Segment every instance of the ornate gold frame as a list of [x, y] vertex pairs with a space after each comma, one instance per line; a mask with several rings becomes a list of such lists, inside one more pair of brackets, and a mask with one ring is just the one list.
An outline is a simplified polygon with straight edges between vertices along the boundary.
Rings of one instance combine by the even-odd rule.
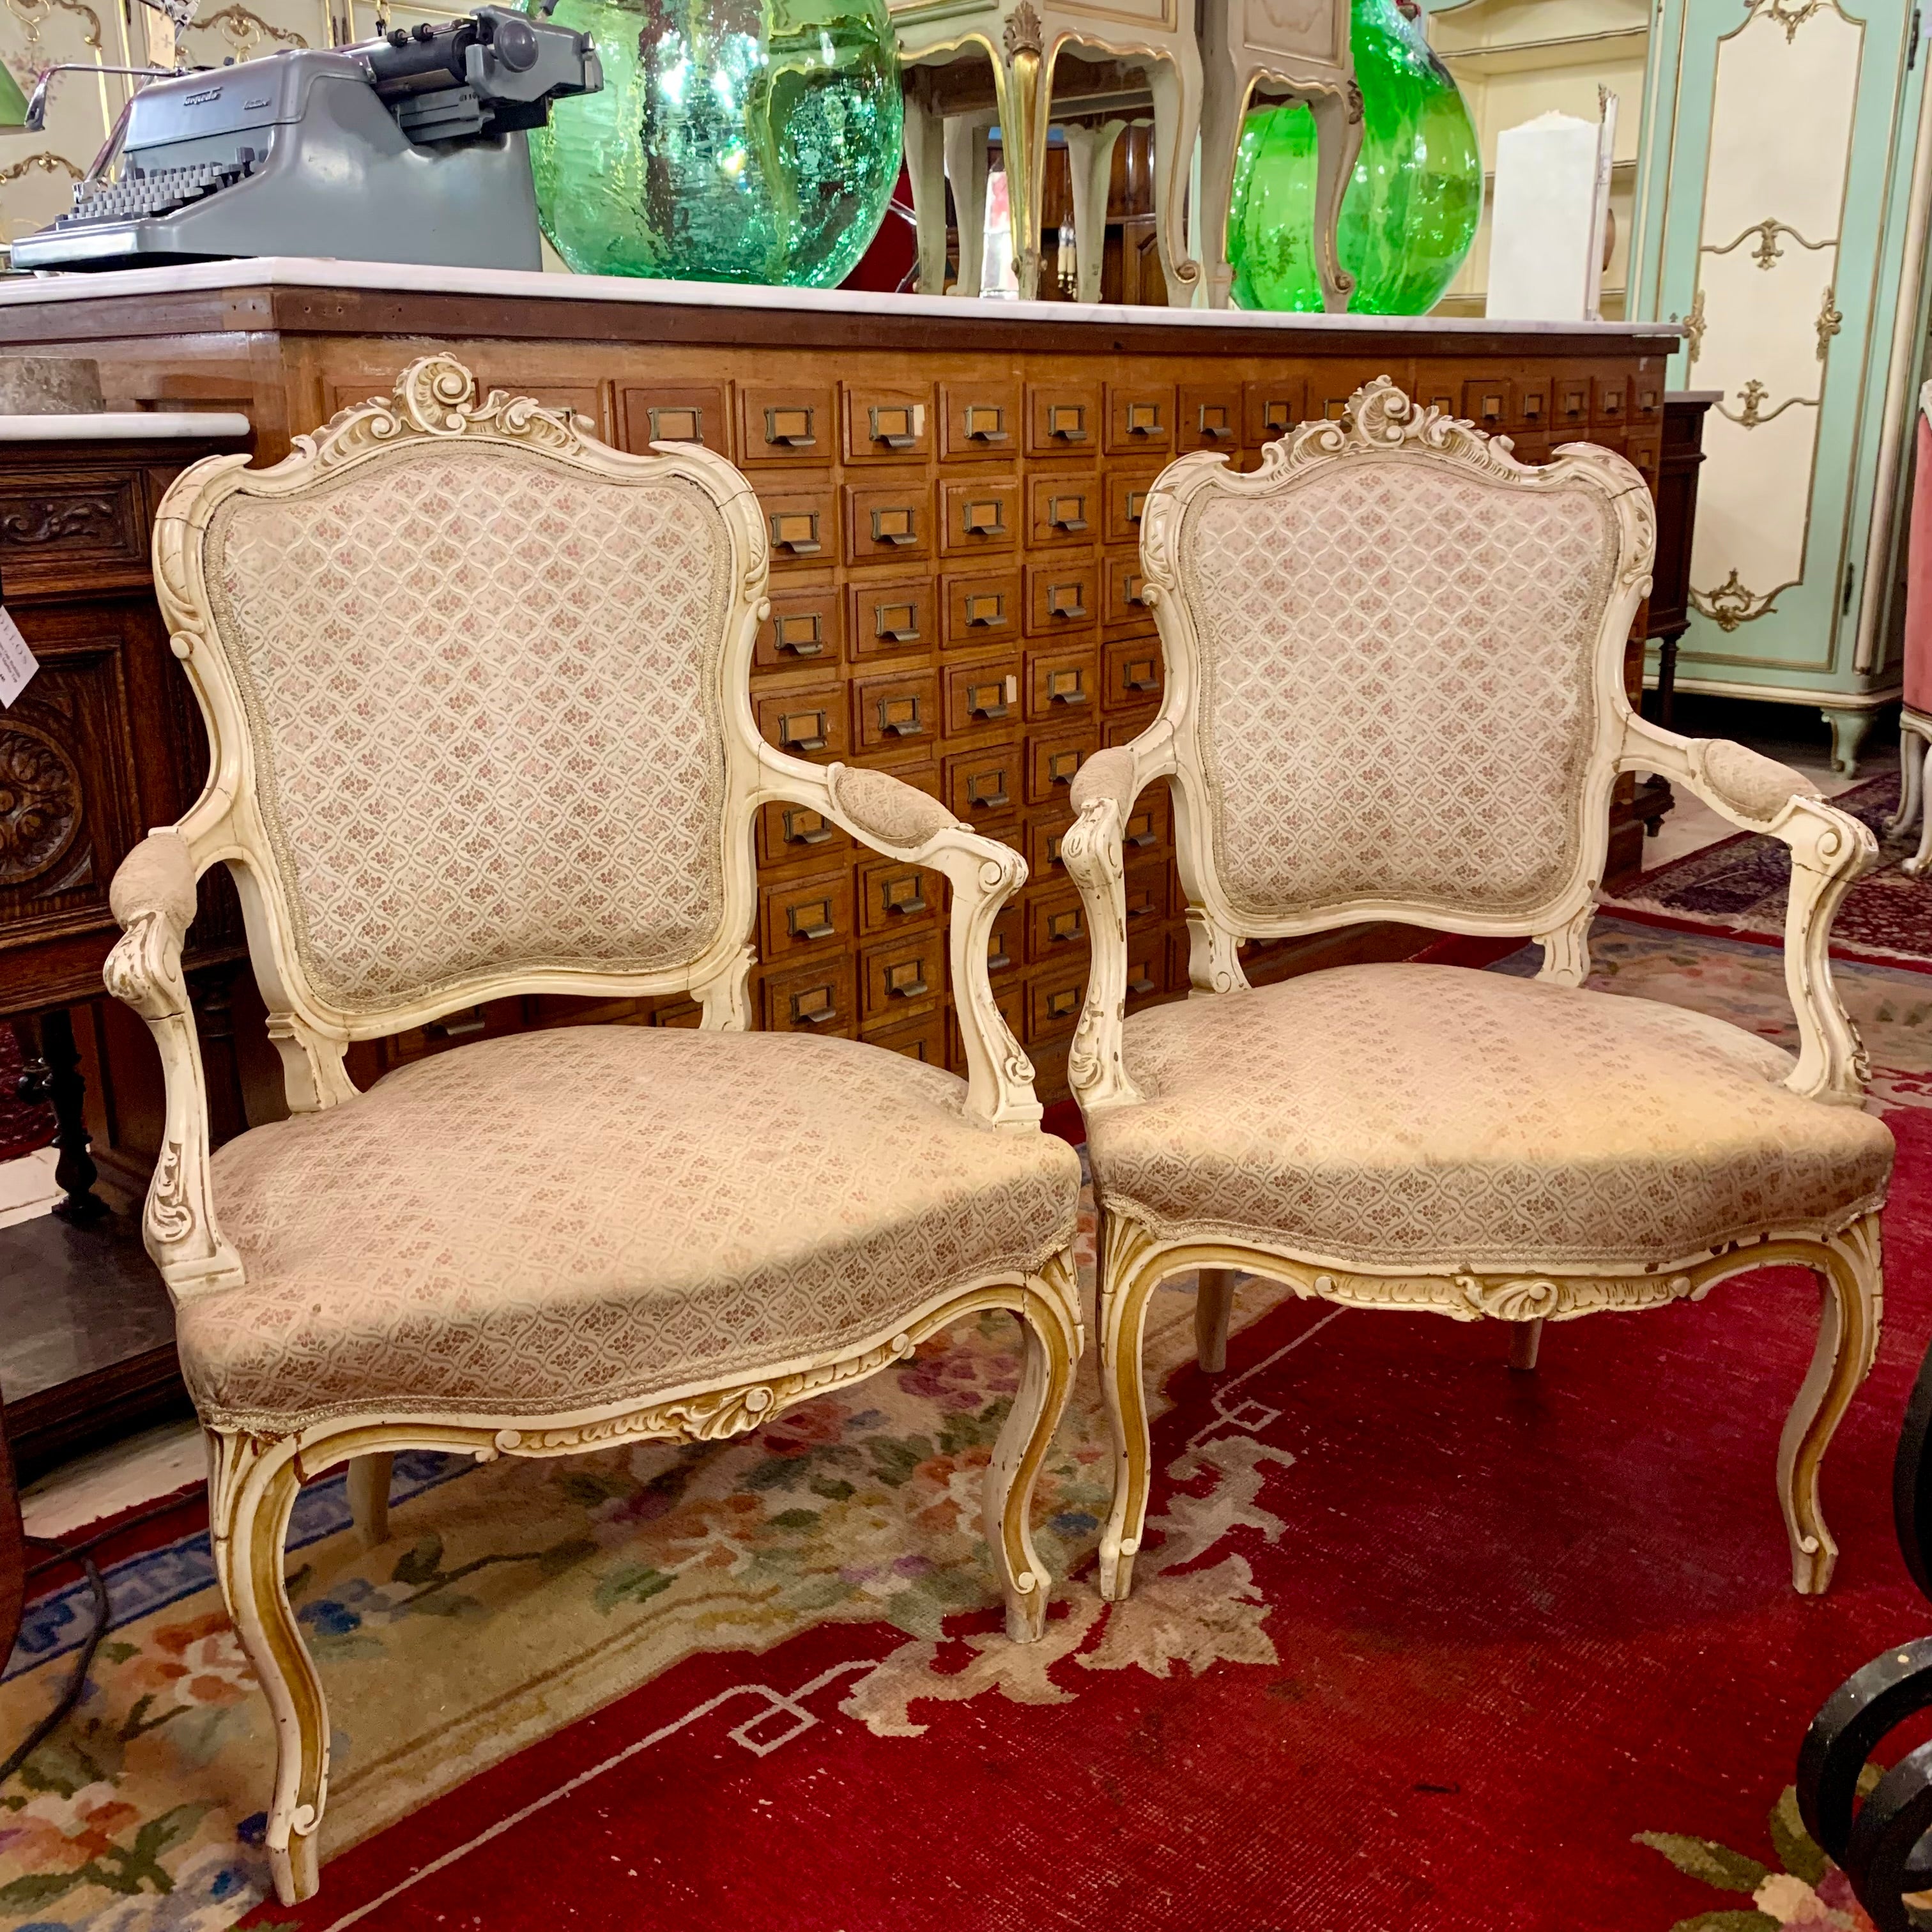
[[[250, 471], [240, 454], [209, 458], [177, 478], [160, 506], [153, 542], [157, 590], [174, 651], [189, 673], [210, 738], [210, 776], [202, 796], [176, 825], [151, 833], [116, 872], [110, 899], [124, 932], [106, 964], [106, 987], [146, 1018], [160, 1051], [166, 1090], [163, 1147], [144, 1209], [145, 1242], [177, 1302], [242, 1287], [243, 1262], [220, 1231], [212, 1188], [201, 1060], [181, 962], [200, 874], [224, 860], [235, 876], [292, 1112], [355, 1104], [343, 1057], [351, 1041], [392, 1034], [492, 998], [546, 992], [622, 997], [686, 992], [701, 1003], [704, 1028], [743, 1028], [756, 892], [751, 825], [768, 800], [808, 804], [875, 851], [943, 872], [952, 887], [950, 962], [969, 1070], [966, 1110], [992, 1130], [1036, 1134], [1041, 1113], [1028, 1062], [994, 1004], [986, 966], [992, 924], [1026, 875], [1018, 854], [962, 826], [923, 794], [883, 774], [795, 760], [761, 740], [750, 706], [748, 668], [758, 626], [769, 611], [764, 524], [750, 486], [724, 459], [698, 446], [661, 445], [648, 457], [620, 452], [591, 439], [584, 419], [495, 392], [478, 403], [470, 372], [447, 356], [428, 356], [402, 370], [392, 396], [344, 411], [274, 467]], [[729, 548], [730, 597], [716, 679], [724, 754], [724, 910], [717, 931], [694, 957], [659, 970], [629, 972], [544, 966], [483, 973], [354, 1012], [331, 1004], [308, 980], [294, 942], [292, 910], [254, 793], [255, 745], [207, 585], [203, 548], [216, 510], [235, 495], [289, 500], [370, 465], [394, 463], [454, 440], [514, 448], [621, 484], [680, 479], [699, 489], [718, 512]], [[1042, 1634], [1049, 1585], [1028, 1528], [1033, 1486], [1066, 1401], [1084, 1340], [1072, 1257], [1062, 1250], [1032, 1272], [1001, 1271], [938, 1291], [916, 1282], [901, 1319], [855, 1345], [662, 1390], [604, 1410], [510, 1414], [350, 1413], [272, 1437], [211, 1424], [211, 1520], [220, 1585], [276, 1718], [278, 1765], [266, 1836], [278, 1896], [290, 1904], [314, 1892], [327, 1780], [328, 1726], [321, 1686], [289, 1604], [282, 1577], [284, 1533], [300, 1484], [343, 1462], [364, 1534], [383, 1534], [388, 1456], [404, 1448], [537, 1457], [592, 1450], [620, 1441], [711, 1442], [748, 1431], [826, 1388], [883, 1371], [940, 1328], [989, 1308], [1017, 1315], [1025, 1335], [1022, 1384], [987, 1472], [987, 1537], [1016, 1641]]]

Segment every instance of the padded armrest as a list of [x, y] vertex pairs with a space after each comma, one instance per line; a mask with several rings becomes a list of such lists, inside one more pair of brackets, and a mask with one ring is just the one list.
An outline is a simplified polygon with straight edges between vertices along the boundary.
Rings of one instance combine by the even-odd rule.
[[968, 829], [938, 802], [914, 787], [886, 772], [835, 764], [826, 770], [827, 786], [836, 808], [857, 829], [872, 838], [895, 847], [916, 849], [942, 832]]
[[118, 922], [125, 930], [144, 914], [156, 914], [184, 934], [192, 921], [196, 907], [196, 874], [188, 844], [172, 830], [151, 832], [124, 858], [116, 872], [110, 888], [110, 906]]
[[1729, 740], [1690, 740], [1694, 754], [1699, 754], [1705, 783], [1732, 812], [1742, 817], [1767, 823], [1795, 797], [1816, 799], [1822, 796], [1816, 785], [1801, 773], [1768, 757]]
[[1090, 804], [1108, 799], [1117, 804], [1124, 818], [1132, 803], [1138, 789], [1136, 781], [1136, 760], [1131, 746], [1124, 746], [1105, 748], [1092, 754], [1076, 774], [1070, 789], [1070, 802], [1076, 814], [1083, 812]]

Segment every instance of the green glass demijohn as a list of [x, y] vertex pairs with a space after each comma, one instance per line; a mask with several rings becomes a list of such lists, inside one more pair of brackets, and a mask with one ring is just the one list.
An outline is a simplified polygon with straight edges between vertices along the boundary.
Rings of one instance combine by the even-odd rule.
[[837, 285], [862, 256], [884, 215], [901, 164], [902, 109], [896, 42], [883, 0], [559, 0], [553, 18], [594, 35], [605, 77], [602, 92], [560, 104], [548, 128], [529, 136], [542, 226], [562, 260], [576, 272], [817, 286]]
[[[1342, 267], [1357, 278], [1350, 312], [1388, 315], [1425, 314], [1443, 296], [1476, 234], [1484, 198], [1481, 160], [1472, 119], [1455, 80], [1395, 0], [1353, 0], [1352, 48], [1364, 106], [1364, 138], [1356, 166], [1342, 200], [1336, 239]], [[1234, 302], [1243, 308], [1318, 313], [1323, 306], [1315, 254], [1316, 140], [1313, 117], [1305, 105], [1262, 106], [1246, 116], [1236, 164], [1228, 238]]]

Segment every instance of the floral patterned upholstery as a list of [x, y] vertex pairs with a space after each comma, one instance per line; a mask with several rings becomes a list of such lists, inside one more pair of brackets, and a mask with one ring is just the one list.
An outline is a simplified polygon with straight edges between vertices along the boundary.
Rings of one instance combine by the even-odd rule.
[[256, 1129], [223, 1147], [213, 1161], [218, 1208], [248, 1273], [244, 1286], [184, 1302], [178, 1324], [183, 1372], [206, 1422], [278, 1435], [340, 1413], [560, 1414], [850, 1345], [952, 1289], [1000, 1272], [1034, 1270], [1071, 1240], [1081, 1180], [1078, 1156], [1058, 1138], [984, 1126], [963, 1113], [963, 1082], [880, 1048], [800, 1035], [590, 1026], [509, 1036], [453, 1049], [391, 1074], [351, 1105]]
[[1378, 898], [1472, 911], [1516, 913], [1548, 902], [1574, 876], [1582, 830], [1582, 778], [1597, 725], [1592, 681], [1598, 637], [1617, 560], [1618, 532], [1599, 493], [1582, 485], [1532, 490], [1400, 454], [1328, 467], [1264, 495], [1203, 491], [1189, 506], [1178, 550], [1181, 586], [1196, 620], [1201, 662], [1200, 747], [1220, 883], [1235, 910], [1267, 917]]
[[1646, 1000], [1454, 968], [1398, 964], [1334, 968], [1266, 988], [1156, 1008], [1126, 1022], [1126, 1063], [1145, 1102], [1097, 1112], [1089, 1120], [1089, 1156], [1103, 1206], [1138, 1218], [1162, 1239], [1248, 1238], [1312, 1258], [1369, 1267], [1666, 1265], [1770, 1227], [1830, 1232], [1882, 1202], [1893, 1160], [1892, 1136], [1875, 1116], [1798, 1097], [1780, 1084], [1792, 1063], [1780, 1048], [1711, 1017]]
[[644, 487], [601, 478], [541, 454], [489, 446], [435, 448], [315, 486], [295, 499], [237, 495], [215, 512], [206, 563], [217, 635], [239, 682], [254, 747], [256, 793], [290, 906], [294, 946], [314, 991], [344, 1012], [367, 1012], [490, 971], [544, 965], [638, 970], [683, 964], [716, 937], [724, 916], [722, 730], [715, 688], [728, 589], [729, 544], [718, 512], [695, 487], [670, 478]]

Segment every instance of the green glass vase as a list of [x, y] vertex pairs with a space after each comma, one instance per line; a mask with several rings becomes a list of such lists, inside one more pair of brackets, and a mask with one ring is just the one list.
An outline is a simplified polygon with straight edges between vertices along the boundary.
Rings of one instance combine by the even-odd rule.
[[560, 256], [576, 272], [814, 286], [836, 286], [859, 261], [884, 218], [901, 164], [902, 109], [896, 42], [883, 0], [559, 0], [554, 18], [595, 37], [606, 81], [599, 93], [558, 104], [549, 127], [529, 136], [542, 226]]
[[[1363, 146], [1340, 208], [1336, 246], [1342, 267], [1357, 278], [1350, 312], [1387, 315], [1424, 314], [1442, 296], [1466, 255], [1480, 218], [1483, 170], [1473, 122], [1455, 80], [1394, 0], [1354, 0], [1352, 46], [1364, 112]], [[1258, 108], [1246, 117], [1238, 154], [1228, 238], [1234, 303], [1243, 308], [1318, 313], [1323, 306], [1315, 250], [1316, 148], [1314, 118], [1305, 105], [1282, 104]]]

